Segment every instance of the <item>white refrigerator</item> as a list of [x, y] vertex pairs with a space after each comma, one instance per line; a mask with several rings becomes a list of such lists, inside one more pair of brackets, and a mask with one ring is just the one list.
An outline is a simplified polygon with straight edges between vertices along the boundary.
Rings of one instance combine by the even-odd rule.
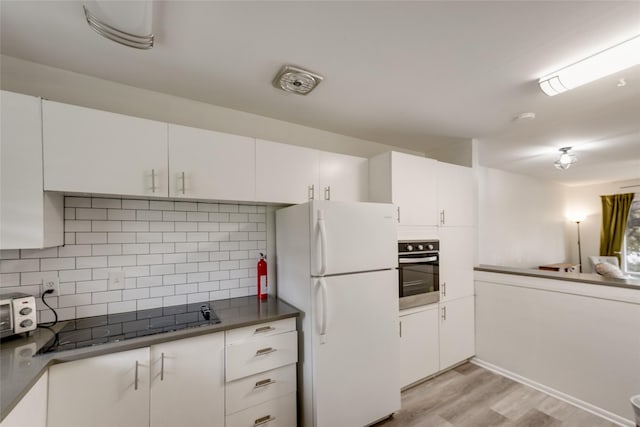
[[384, 418], [400, 409], [398, 296], [396, 211], [392, 204], [319, 201], [279, 209], [276, 213], [277, 296], [303, 311], [301, 340], [303, 347], [299, 360], [299, 383], [302, 427], [366, 426]]

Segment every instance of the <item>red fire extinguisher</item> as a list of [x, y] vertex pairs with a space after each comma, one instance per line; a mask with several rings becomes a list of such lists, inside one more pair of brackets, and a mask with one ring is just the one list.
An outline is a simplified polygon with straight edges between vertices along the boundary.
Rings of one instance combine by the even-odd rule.
[[257, 264], [257, 295], [260, 300], [266, 300], [268, 295], [267, 290], [267, 265], [264, 254], [260, 252], [260, 259]]

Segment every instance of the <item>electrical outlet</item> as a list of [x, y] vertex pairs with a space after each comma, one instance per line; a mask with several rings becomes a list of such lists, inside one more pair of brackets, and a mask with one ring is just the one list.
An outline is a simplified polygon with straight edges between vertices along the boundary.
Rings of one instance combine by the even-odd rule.
[[53, 293], [47, 294], [50, 295], [59, 295], [60, 292], [59, 287], [59, 279], [56, 275], [55, 277], [44, 277], [42, 280], [42, 292], [44, 292], [48, 290], [53, 290]]
[[120, 270], [118, 271], [110, 271], [108, 277], [108, 290], [117, 290], [124, 289], [125, 283], [124, 271]]

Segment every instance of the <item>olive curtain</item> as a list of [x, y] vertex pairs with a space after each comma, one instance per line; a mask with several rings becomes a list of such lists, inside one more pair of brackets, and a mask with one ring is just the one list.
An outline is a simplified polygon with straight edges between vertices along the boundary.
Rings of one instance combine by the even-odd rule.
[[625, 194], [618, 194], [601, 196], [602, 210], [602, 222], [600, 242], [600, 256], [616, 256], [620, 261], [620, 253], [624, 238], [629, 211], [634, 197], [634, 193], [627, 193]]

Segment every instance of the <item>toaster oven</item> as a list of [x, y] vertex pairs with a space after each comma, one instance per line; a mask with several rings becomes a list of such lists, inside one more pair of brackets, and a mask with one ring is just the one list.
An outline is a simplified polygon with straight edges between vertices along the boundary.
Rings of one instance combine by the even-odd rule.
[[15, 292], [0, 294], [0, 338], [3, 338], [18, 334], [25, 333], [36, 329], [37, 325], [35, 297], [27, 294]]

